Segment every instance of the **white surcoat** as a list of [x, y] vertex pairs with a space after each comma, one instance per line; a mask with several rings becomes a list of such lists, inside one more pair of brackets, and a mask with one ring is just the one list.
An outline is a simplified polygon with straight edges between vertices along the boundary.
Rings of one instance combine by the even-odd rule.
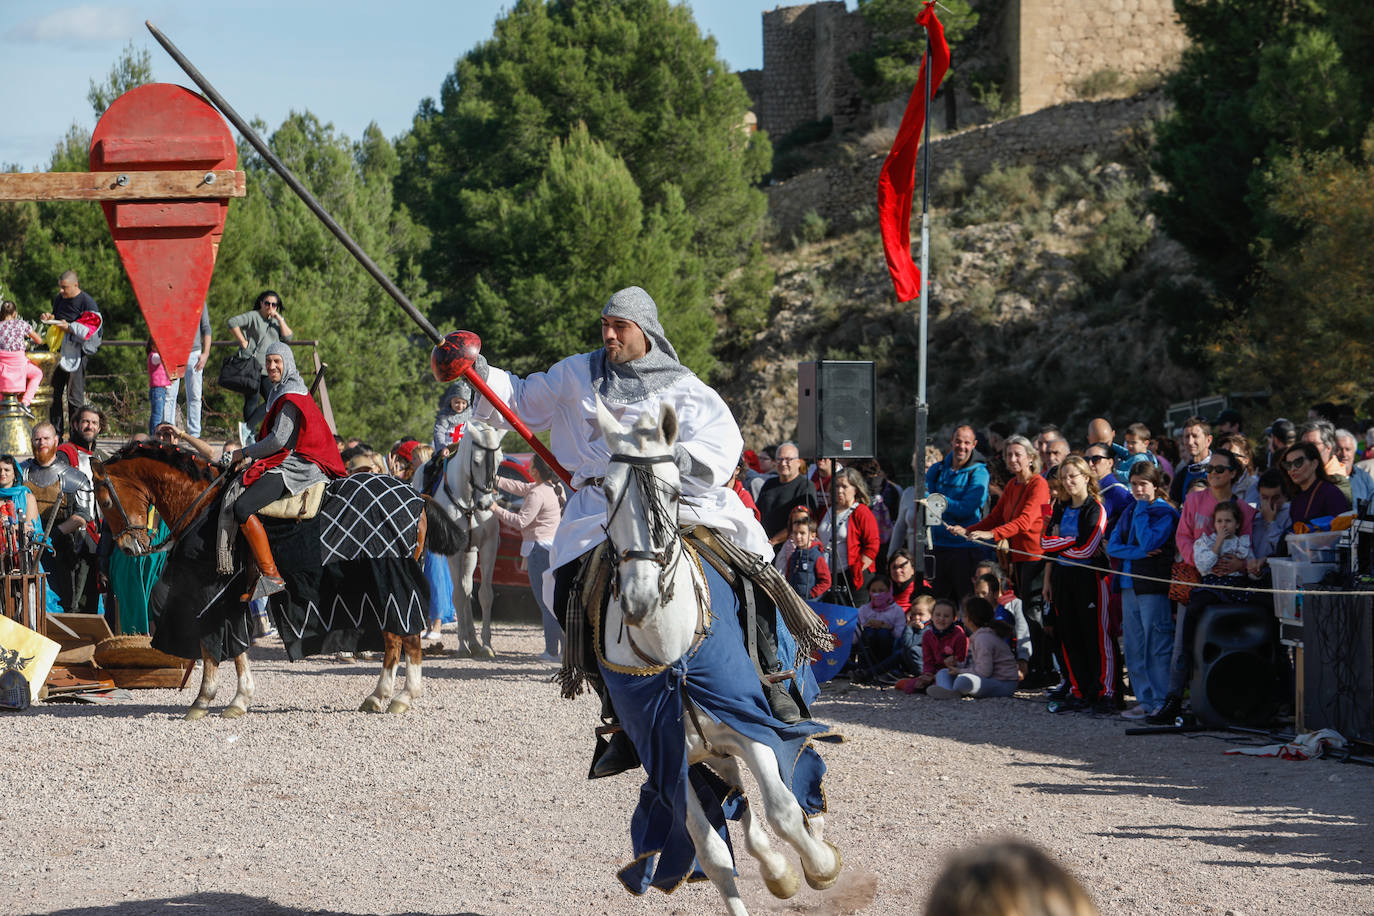
[[[494, 367], [486, 380], [492, 389], [534, 431], [550, 430], [551, 451], [572, 477], [576, 492], [568, 501], [550, 551], [549, 575], [545, 578], [545, 597], [551, 598], [552, 571], [580, 557], [605, 539], [607, 504], [602, 488], [587, 483], [605, 475], [611, 456], [597, 420], [589, 353], [565, 358], [547, 371], [521, 379]], [[693, 471], [706, 476], [684, 476], [682, 483], [681, 522], [706, 524], [744, 548], [767, 558], [772, 552], [761, 525], [728, 484], [742, 452], [743, 438], [729, 409], [719, 395], [690, 372], [669, 387], [630, 405], [605, 405], [622, 424], [631, 425], [647, 412], [657, 419], [663, 402], [671, 405], [678, 416], [678, 441], [693, 458]], [[491, 405], [483, 401], [474, 410], [474, 415], [501, 428], [510, 428]]]

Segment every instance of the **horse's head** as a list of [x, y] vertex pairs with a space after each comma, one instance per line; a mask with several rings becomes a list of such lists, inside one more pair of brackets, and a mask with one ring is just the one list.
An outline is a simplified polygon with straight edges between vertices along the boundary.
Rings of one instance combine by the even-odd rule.
[[671, 575], [682, 555], [677, 530], [681, 480], [672, 452], [677, 433], [677, 419], [673, 408], [665, 403], [657, 418], [646, 414], [632, 427], [624, 428], [597, 397], [598, 422], [612, 455], [602, 485], [608, 503], [606, 531], [616, 567], [612, 586], [627, 624], [641, 627], [655, 609], [666, 606], [672, 597]]
[[120, 463], [108, 468], [103, 463], [93, 460], [91, 464], [93, 478], [92, 482], [95, 498], [116, 545], [128, 555], [137, 556], [152, 552], [152, 543], [148, 528], [148, 516], [152, 503], [152, 498], [147, 488], [138, 481], [124, 478]]
[[464, 511], [486, 511], [494, 504], [496, 497], [496, 482], [503, 457], [501, 444], [504, 432], [481, 421], [473, 420], [465, 424], [458, 450], [447, 467], [446, 474], [450, 475], [448, 484]]
[[154, 546], [148, 528], [150, 510], [155, 506], [174, 528], [175, 520], [192, 509], [201, 510], [209, 503], [200, 497], [210, 492], [211, 484], [219, 478], [219, 471], [197, 455], [176, 446], [150, 443], [135, 443], [124, 447], [106, 462], [92, 461], [93, 486], [95, 498], [116, 545], [127, 554], [137, 556], [163, 549]]
[[469, 468], [469, 481], [473, 488], [474, 504], [480, 510], [490, 509], [496, 498], [496, 482], [503, 457], [501, 446], [504, 432], [480, 421], [471, 421], [465, 430], [465, 436], [472, 436], [472, 449]]

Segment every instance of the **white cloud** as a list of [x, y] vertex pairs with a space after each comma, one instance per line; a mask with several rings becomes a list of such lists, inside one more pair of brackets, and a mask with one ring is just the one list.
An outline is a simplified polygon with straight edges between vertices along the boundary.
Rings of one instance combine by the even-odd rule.
[[13, 40], [60, 44], [86, 43], [110, 41], [124, 41], [140, 30], [141, 23], [134, 6], [87, 4], [59, 10], [22, 22], [9, 30], [7, 37]]

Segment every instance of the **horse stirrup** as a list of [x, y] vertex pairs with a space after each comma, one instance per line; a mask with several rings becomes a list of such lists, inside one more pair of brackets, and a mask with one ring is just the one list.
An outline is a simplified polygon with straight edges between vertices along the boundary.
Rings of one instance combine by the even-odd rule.
[[258, 600], [284, 591], [286, 587], [284, 580], [277, 576], [271, 576], [264, 574], [259, 574], [251, 594], [243, 596], [244, 601]]

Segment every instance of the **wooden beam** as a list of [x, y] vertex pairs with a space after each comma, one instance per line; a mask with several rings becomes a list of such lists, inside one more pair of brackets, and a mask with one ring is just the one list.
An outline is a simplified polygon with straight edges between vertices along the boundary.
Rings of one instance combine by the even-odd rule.
[[246, 176], [244, 171], [216, 170], [127, 171], [35, 173], [0, 173], [0, 200], [21, 201], [85, 200], [92, 201], [187, 199], [217, 199], [246, 196]]

